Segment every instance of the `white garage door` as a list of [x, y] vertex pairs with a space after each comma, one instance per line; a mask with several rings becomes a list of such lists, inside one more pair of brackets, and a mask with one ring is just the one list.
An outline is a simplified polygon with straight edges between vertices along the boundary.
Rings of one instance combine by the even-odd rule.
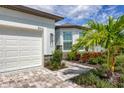
[[38, 66], [42, 65], [42, 32], [40, 31], [29, 31], [18, 29], [2, 29], [4, 28], [0, 29], [0, 72], [8, 71], [13, 70], [25, 68], [29, 67]]

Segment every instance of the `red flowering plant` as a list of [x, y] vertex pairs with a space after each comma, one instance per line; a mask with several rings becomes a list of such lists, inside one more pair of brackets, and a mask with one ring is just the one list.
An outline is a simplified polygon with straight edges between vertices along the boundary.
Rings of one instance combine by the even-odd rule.
[[103, 55], [102, 54], [101, 52], [91, 52], [91, 53], [90, 57], [95, 58]]
[[80, 60], [81, 54], [78, 52], [77, 51], [75, 60], [78, 61]]
[[88, 62], [88, 61], [90, 57], [90, 55], [88, 51], [87, 53], [85, 53], [81, 56], [80, 60], [83, 62]]
[[81, 62], [88, 62], [90, 58], [95, 58], [101, 56], [102, 56], [103, 53], [99, 52], [87, 52], [83, 54], [80, 58]]

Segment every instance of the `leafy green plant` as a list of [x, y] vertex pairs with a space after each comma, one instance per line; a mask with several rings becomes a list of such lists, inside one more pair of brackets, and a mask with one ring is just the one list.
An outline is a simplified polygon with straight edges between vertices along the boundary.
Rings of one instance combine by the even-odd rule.
[[99, 88], [113, 88], [114, 86], [112, 84], [105, 80], [97, 80], [96, 87]]
[[118, 66], [121, 66], [122, 63], [124, 63], [124, 55], [120, 55], [116, 57], [116, 64], [114, 65]]
[[120, 66], [116, 66], [115, 71], [116, 72], [123, 73], [124, 72], [124, 68]]
[[78, 52], [72, 52], [72, 51], [68, 53], [67, 56], [67, 60], [75, 60], [76, 58], [76, 53]]
[[46, 67], [52, 70], [59, 70], [57, 69], [65, 68], [65, 66], [66, 68], [65, 63], [61, 63], [62, 57], [62, 51], [59, 50], [55, 50], [52, 55], [52, 58], [50, 62], [45, 63], [45, 67]]
[[120, 78], [120, 82], [123, 83], [124, 83], [124, 75], [121, 75]]
[[124, 88], [124, 83], [117, 83], [116, 87], [117, 86], [119, 88]]
[[120, 77], [119, 83], [118, 81], [117, 83], [117, 87], [122, 88], [124, 88], [124, 75], [123, 73]]
[[81, 75], [76, 77], [72, 79], [72, 81], [78, 83], [76, 84], [89, 86], [95, 85], [98, 79], [99, 79], [96, 75], [91, 72], [89, 72], [85, 74], [81, 74]]
[[53, 52], [51, 61], [55, 63], [56, 62], [59, 64], [61, 64], [62, 56], [62, 51], [58, 49]]
[[91, 64], [95, 65], [99, 63], [99, 59], [97, 58], [90, 58], [88, 63]]
[[[86, 73], [82, 74], [81, 75], [76, 77], [72, 79], [72, 81], [80, 85], [85, 87], [89, 87], [90, 85], [90, 87], [105, 88], [112, 88], [116, 87], [123, 88], [124, 86], [124, 73], [121, 72], [117, 73], [116, 71], [115, 76], [117, 77], [114, 77], [114, 81], [112, 82], [109, 81], [111, 76], [111, 70], [110, 72], [107, 66], [108, 65], [104, 63], [104, 64], [101, 65], [100, 68], [93, 69]], [[123, 66], [119, 66], [117, 67], [121, 67], [122, 71], [124, 71], [122, 67]]]
[[103, 48], [104, 48], [105, 51], [107, 51], [107, 61], [108, 69], [113, 73], [114, 73], [115, 65], [116, 62], [115, 57], [120, 54], [119, 53], [120, 48], [123, 48], [124, 46], [124, 36], [123, 31], [124, 27], [123, 23], [124, 25], [124, 15], [121, 15], [118, 19], [114, 19], [114, 18], [110, 16], [107, 23], [105, 24], [97, 22], [98, 21], [91, 20], [88, 25], [89, 25], [90, 29], [84, 33], [82, 37], [79, 38], [77, 42], [74, 46], [73, 50], [75, 50], [82, 46], [88, 47], [91, 48], [95, 46], [93, 45], [99, 45]]
[[95, 58], [90, 58], [89, 60], [89, 64], [95, 64], [93, 65], [98, 64], [102, 64], [106, 63], [106, 58], [102, 57], [103, 56], [99, 56]]
[[96, 84], [97, 80], [99, 79], [96, 75], [91, 72], [91, 73], [88, 74], [87, 77], [86, 83], [89, 85], [93, 85]]

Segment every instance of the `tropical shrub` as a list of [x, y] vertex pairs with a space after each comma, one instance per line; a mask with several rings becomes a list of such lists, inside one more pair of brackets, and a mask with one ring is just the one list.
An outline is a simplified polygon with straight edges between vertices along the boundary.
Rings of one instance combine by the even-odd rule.
[[116, 66], [115, 71], [115, 72], [122, 73], [124, 72], [124, 68], [120, 66]]
[[90, 57], [91, 56], [89, 52], [86, 52], [85, 54], [84, 52], [80, 58], [81, 62], [88, 62]]
[[116, 65], [115, 72], [123, 73], [124, 75], [124, 55], [121, 55], [116, 57], [116, 62], [115, 67]]
[[79, 61], [81, 56], [82, 55], [78, 52], [74, 52], [72, 51], [68, 53], [67, 56], [67, 60], [72, 60]]
[[116, 19], [115, 19], [111, 16], [109, 17], [107, 22], [105, 23], [107, 24], [100, 23], [96, 21], [92, 20], [88, 23], [90, 30], [89, 28], [87, 32], [86, 30], [82, 37], [79, 38], [77, 42], [74, 46], [73, 50], [75, 50], [79, 49], [79, 47], [83, 46], [91, 48], [95, 45], [97, 46], [97, 45], [102, 47], [106, 52], [107, 50], [107, 61], [108, 69], [112, 72], [110, 73], [114, 73], [116, 60], [115, 61], [116, 56], [120, 55], [120, 48], [124, 48], [124, 36], [123, 32], [124, 26], [124, 15], [121, 15], [121, 16]]
[[116, 57], [116, 64], [114, 65], [119, 66], [123, 63], [124, 63], [124, 55], [120, 55]]
[[99, 63], [99, 58], [90, 58], [88, 62], [90, 64], [95, 65]]
[[89, 64], [102, 64], [106, 63], [106, 58], [102, 56], [99, 56], [95, 58], [90, 58], [89, 60]]
[[61, 64], [62, 56], [62, 51], [58, 49], [53, 52], [51, 61], [55, 63], [56, 62], [59, 64]]
[[75, 60], [76, 58], [76, 52], [72, 52], [72, 51], [68, 53], [67, 56], [67, 60]]
[[52, 70], [57, 70], [65, 67], [65, 63], [61, 63], [62, 57], [62, 51], [58, 49], [54, 51], [52, 55], [52, 58], [50, 62], [45, 63], [45, 67], [46, 67]]
[[111, 83], [106, 80], [97, 80], [96, 87], [99, 88], [113, 88], [114, 87]]
[[[113, 79], [115, 80], [111, 81], [110, 79], [111, 75], [112, 74], [110, 70], [109, 71], [108, 66], [105, 62], [104, 64], [101, 64], [101, 66], [99, 68], [93, 69], [86, 73], [82, 74], [81, 75], [76, 77], [73, 79], [71, 80], [74, 82], [84, 87], [90, 87], [105, 88], [110, 88], [117, 87], [121, 88], [124, 87], [124, 75], [123, 71], [124, 73], [124, 68], [121, 66], [117, 66], [116, 68], [120, 67], [121, 71], [116, 71], [116, 69], [114, 75], [115, 75]], [[123, 65], [122, 63], [121, 65]]]
[[104, 88], [109, 88], [114, 87], [111, 83], [106, 80], [100, 78], [98, 74], [96, 73], [98, 73], [97, 70], [90, 70], [90, 72], [88, 72], [85, 74], [83, 74], [74, 78], [73, 80], [72, 78], [72, 81], [80, 85], [85, 85], [86, 87], [91, 86], [91, 87]]
[[94, 85], [97, 81], [96, 77], [93, 73], [89, 72], [85, 74], [83, 74], [81, 75], [76, 77], [73, 79], [71, 80], [73, 81], [80, 85], [84, 85], [89, 86]]
[[120, 77], [120, 82], [123, 83], [124, 83], [124, 75], [123, 73]]
[[124, 74], [120, 75], [120, 79], [118, 83], [117, 81], [117, 87], [122, 88], [123, 87], [124, 89], [124, 75], [122, 75]]
[[95, 64], [100, 63], [100, 64], [104, 61], [106, 60], [104, 58], [106, 57], [103, 56], [104, 54], [100, 52], [86, 52], [85, 54], [84, 52], [80, 58], [81, 61], [84, 62], [90, 62], [91, 64]]

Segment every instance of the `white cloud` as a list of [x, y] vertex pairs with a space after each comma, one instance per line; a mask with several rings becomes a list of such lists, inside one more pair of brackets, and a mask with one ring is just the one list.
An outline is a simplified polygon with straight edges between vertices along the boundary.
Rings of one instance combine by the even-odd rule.
[[28, 7], [34, 8], [39, 10], [43, 10], [48, 12], [53, 13], [67, 17], [79, 19], [88, 17], [93, 14], [97, 13], [101, 8], [101, 6], [89, 6], [91, 5], [87, 6], [75, 5], [67, 5], [69, 6], [65, 5], [55, 5], [57, 6], [49, 5], [40, 5], [36, 6], [38, 5], [32, 5], [34, 6], [29, 5]]
[[100, 11], [102, 12], [100, 13], [98, 13], [95, 17], [94, 15], [94, 19], [95, 19], [99, 22], [101, 22], [106, 23], [109, 16], [114, 16], [112, 17], [116, 18], [123, 14], [122, 12], [118, 12], [117, 10], [117, 6], [109, 6], [105, 9]]
[[96, 13], [103, 7], [99, 6], [77, 6], [71, 13], [70, 11], [70, 16], [71, 16], [77, 19], [87, 18], [91, 16], [92, 15], [98, 14]]
[[68, 21], [69, 22], [75, 23], [75, 24], [81, 20], [87, 19], [90, 20], [88, 19], [93, 19], [100, 22], [106, 22], [107, 18], [109, 17], [107, 16], [112, 16], [117, 17], [122, 14], [121, 12], [117, 12], [117, 6], [108, 6], [104, 7], [104, 8], [103, 10], [103, 6], [97, 5], [32, 5], [34, 6], [29, 5], [28, 7], [34, 8], [39, 10], [46, 11], [50, 13], [51, 13], [63, 16], [67, 18], [68, 18], [68, 20], [64, 20], [57, 23], [60, 24], [62, 24]]

